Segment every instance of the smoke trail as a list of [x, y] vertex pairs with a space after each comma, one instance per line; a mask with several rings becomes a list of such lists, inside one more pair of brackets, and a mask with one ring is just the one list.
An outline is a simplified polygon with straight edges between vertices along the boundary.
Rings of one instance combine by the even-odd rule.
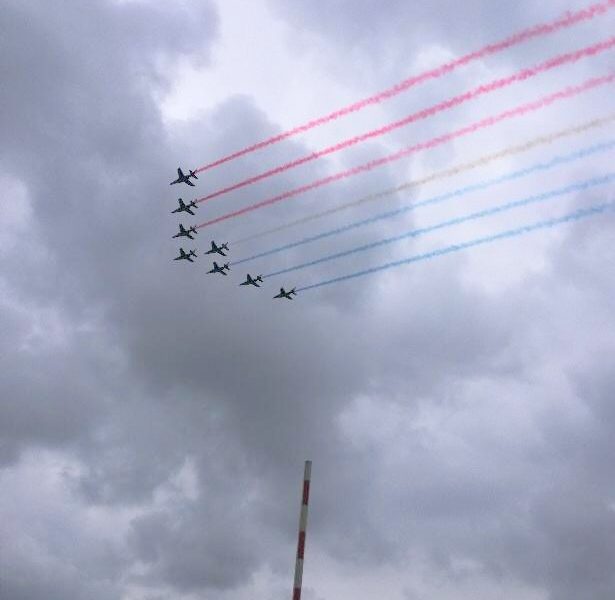
[[362, 109], [368, 106], [377, 104], [430, 79], [436, 79], [474, 61], [479, 60], [535, 38], [557, 32], [577, 24], [605, 14], [615, 6], [615, 0], [608, 0], [607, 2], [593, 4], [584, 9], [574, 12], [568, 12], [563, 16], [552, 22], [538, 25], [517, 33], [499, 42], [487, 46], [430, 70], [409, 78], [386, 90], [335, 111], [325, 116], [313, 120], [282, 133], [233, 153], [199, 168], [195, 171], [200, 172], [215, 167], [239, 157], [304, 132]]
[[332, 236], [385, 219], [395, 217], [413, 210], [419, 207], [435, 204], [454, 198], [458, 198], [472, 192], [483, 190], [496, 185], [521, 178], [537, 172], [551, 169], [598, 153], [607, 151], [615, 147], [615, 139], [603, 143], [597, 144], [563, 156], [557, 156], [546, 162], [539, 162], [529, 167], [500, 176], [462, 187], [450, 192], [432, 197], [422, 201], [402, 206], [394, 210], [385, 212], [339, 227], [274, 248], [231, 263], [232, 265], [236, 265], [267, 256]]
[[560, 100], [573, 97], [589, 90], [611, 82], [615, 79], [615, 73], [602, 77], [592, 78], [577, 86], [569, 86], [559, 91], [544, 97], [536, 101], [524, 104], [490, 117], [481, 120], [457, 130], [409, 147], [388, 156], [370, 161], [358, 166], [321, 179], [223, 215], [200, 224], [196, 228], [203, 228], [233, 218], [296, 196], [331, 183], [362, 173], [367, 172], [377, 167], [390, 163], [418, 152], [436, 147], [442, 144], [485, 128], [490, 127], [500, 122], [526, 114], [546, 107]]
[[602, 213], [608, 210], [615, 209], [615, 203], [611, 201], [586, 208], [576, 210], [561, 217], [540, 221], [517, 228], [508, 230], [495, 234], [448, 246], [428, 252], [359, 271], [302, 287], [297, 288], [297, 292], [305, 291], [378, 272], [392, 268], [433, 258], [504, 239], [520, 236], [537, 230], [550, 228], [558, 225], [575, 221]]
[[550, 144], [562, 138], [581, 133], [594, 128], [603, 126], [615, 120], [615, 113], [602, 118], [595, 119], [574, 127], [567, 128], [547, 135], [538, 137], [516, 146], [510, 146], [495, 153], [485, 155], [467, 163], [463, 163], [441, 171], [436, 172], [422, 178], [406, 182], [396, 187], [368, 195], [352, 201], [318, 212], [309, 215], [231, 242], [235, 246], [250, 241], [302, 224], [325, 217], [358, 205], [390, 196], [402, 191], [456, 175], [488, 164], [499, 159], [521, 153], [542, 145]]
[[574, 192], [583, 191], [596, 186], [612, 182], [615, 178], [615, 173], [611, 173], [604, 176], [595, 178], [567, 186], [567, 187], [547, 192], [479, 211], [460, 217], [441, 222], [434, 225], [409, 231], [399, 235], [380, 240], [344, 251], [329, 255], [307, 262], [273, 272], [263, 276], [267, 278], [305, 268], [364, 251], [370, 250], [378, 247], [413, 237], [417, 237], [438, 230], [501, 213], [516, 208], [541, 202]]
[[236, 190], [317, 159], [350, 147], [362, 142], [387, 134], [399, 128], [429, 117], [441, 112], [461, 105], [468, 101], [507, 87], [513, 83], [524, 81], [557, 67], [574, 62], [590, 56], [594, 56], [615, 46], [615, 36], [607, 40], [582, 49], [577, 51], [554, 57], [534, 67], [524, 69], [510, 76], [481, 85], [471, 90], [438, 103], [430, 107], [423, 109], [392, 123], [346, 140], [292, 161], [211, 193], [199, 199], [198, 202], [204, 202]]

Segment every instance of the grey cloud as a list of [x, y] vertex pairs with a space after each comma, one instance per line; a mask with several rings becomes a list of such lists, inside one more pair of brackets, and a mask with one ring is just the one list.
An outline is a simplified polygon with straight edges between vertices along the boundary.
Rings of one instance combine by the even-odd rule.
[[[206, 62], [216, 27], [216, 15], [207, 4], [166, 9], [155, 3], [93, 4], [90, 10], [41, 11], [36, 3], [11, 2], [3, 15], [9, 35], [2, 37], [2, 69], [15, 85], [2, 87], [3, 170], [23, 180], [34, 209], [31, 233], [35, 248], [12, 248], [1, 261], [5, 283], [34, 306], [57, 309], [71, 334], [66, 346], [29, 353], [16, 349], [29, 332], [29, 319], [9, 310], [0, 315], [3, 333], [2, 418], [5, 468], [17, 470], [26, 449], [47, 448], [66, 452], [80, 467], [64, 479], [80, 509], [137, 510], [126, 530], [126, 548], [89, 562], [68, 548], [59, 568], [12, 555], [3, 562], [13, 598], [37, 598], [54, 570], [58, 598], [126, 597], [132, 565], [145, 564], [145, 574], [136, 579], [154, 597], [167, 592], [213, 594], [244, 585], [263, 564], [285, 578], [295, 542], [300, 466], [306, 457], [315, 460], [310, 539], [352, 568], [403, 564], [409, 550], [434, 562], [443, 581], [455, 576], [454, 558], [475, 557], [487, 578], [511, 574], [559, 599], [567, 593], [602, 598], [613, 585], [604, 557], [613, 551], [607, 500], [611, 422], [608, 399], [612, 387], [609, 354], [603, 351], [599, 373], [585, 358], [591, 353], [590, 332], [578, 347], [573, 369], [551, 339], [576, 340], [582, 327], [592, 327], [603, 348], [610, 348], [588, 315], [600, 313], [610, 323], [613, 272], [594, 266], [610, 255], [610, 223], [574, 226], [548, 256], [546, 270], [503, 295], [487, 295], [464, 281], [465, 255], [415, 266], [403, 273], [325, 289], [292, 303], [271, 303], [272, 290], [235, 290], [238, 272], [228, 281], [204, 275], [205, 258], [192, 265], [173, 264], [175, 216], [168, 215], [179, 193], [190, 200], [193, 190], [168, 188], [176, 163], [215, 156], [277, 131], [277, 124], [255, 108], [251, 98], [233, 97], [199, 120], [164, 130], [153, 94], [168, 85], [168, 66], [181, 56]], [[583, 429], [574, 412], [534, 418], [538, 438], [500, 439], [490, 429], [522, 426], [513, 413], [494, 414], [481, 405], [475, 427], [454, 421], [480, 393], [519, 398], [521, 404], [540, 402], [544, 385], [552, 406], [558, 382], [548, 377], [549, 369], [561, 370], [580, 401], [597, 418]], [[201, 233], [195, 242], [200, 251], [211, 237], [230, 239], [300, 214], [307, 207], [393, 186], [398, 172], [392, 167]], [[414, 422], [398, 438], [373, 439], [341, 425], [362, 397], [372, 398], [378, 411], [444, 412], [443, 432], [460, 439], [457, 454]], [[308, 150], [295, 142], [200, 176], [197, 195]], [[290, 174], [201, 207], [198, 221], [295, 185], [299, 175]], [[178, 492], [165, 502], [159, 498], [187, 461], [194, 465], [197, 498]], [[356, 28], [342, 28], [345, 36], [357, 39], [369, 22], [371, 4], [358, 5]], [[450, 31], [450, 23], [423, 7], [415, 25]], [[335, 274], [340, 266], [332, 265], [279, 280], [279, 285]], [[344, 238], [349, 247], [395, 228], [391, 223]], [[351, 165], [384, 150], [377, 143], [359, 149], [342, 164]], [[348, 269], [383, 262], [384, 251], [345, 262]], [[400, 4], [374, 18], [382, 27], [407, 13]], [[312, 12], [299, 3], [290, 10], [306, 27], [315, 21]], [[469, 17], [491, 24], [496, 17], [471, 4]], [[302, 172], [306, 180], [329, 172], [323, 161]], [[83, 582], [99, 568], [107, 579], [100, 589]], [[305, 255], [295, 251], [268, 265], [292, 264]], [[574, 507], [587, 506], [587, 519], [575, 520]], [[512, 26], [500, 19], [491, 36]], [[578, 548], [562, 548], [562, 540], [573, 538]], [[578, 479], [584, 479], [585, 489], [573, 494]], [[19, 574], [27, 570], [35, 574], [28, 582]]]

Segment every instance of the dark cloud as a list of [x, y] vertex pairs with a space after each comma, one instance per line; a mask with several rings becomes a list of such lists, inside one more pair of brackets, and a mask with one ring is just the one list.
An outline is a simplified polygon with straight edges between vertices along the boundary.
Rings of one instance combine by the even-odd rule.
[[[2, 246], [0, 420], [2, 475], [10, 515], [2, 530], [23, 542], [2, 557], [3, 589], [9, 598], [97, 598], [175, 597], [179, 594], [220, 595], [249, 585], [255, 573], [268, 568], [280, 581], [290, 579], [296, 531], [300, 466], [307, 457], [315, 462], [309, 549], [340, 561], [350, 573], [388, 564], [405, 572], [409, 553], [429, 563], [440, 582], [460, 577], [459, 560], [473, 560], [488, 580], [510, 577], [556, 598], [606, 598], [615, 584], [608, 568], [614, 553], [609, 458], [612, 453], [612, 342], [608, 335], [613, 306], [612, 218], [573, 226], [544, 251], [542, 268], [503, 291], [488, 292], [470, 279], [472, 255], [460, 254], [375, 277], [306, 294], [295, 302], [271, 302], [274, 289], [384, 262], [394, 252], [412, 253], [422, 246], [386, 249], [278, 278], [262, 290], [233, 289], [244, 274], [299, 262], [327, 250], [353, 246], [413, 226], [421, 215], [402, 224], [389, 222], [234, 271], [228, 280], [205, 274], [203, 257], [195, 265], [174, 263], [176, 218], [169, 213], [180, 193], [186, 200], [308, 151], [298, 140], [202, 175], [195, 190], [168, 188], [177, 162], [190, 167], [195, 156], [213, 157], [276, 132], [279, 125], [244, 96], [233, 96], [196, 121], [164, 125], [157, 99], [169, 87], [178, 62], [207, 65], [217, 30], [216, 12], [205, 2], [167, 7], [153, 2], [91, 3], [86, 11], [74, 1], [58, 7], [17, 1], [4, 4], [0, 42], [1, 91], [2, 177], [22, 185], [29, 216], [14, 229], [23, 243]], [[290, 22], [319, 32], [333, 49], [372, 40], [366, 47], [389, 44], [379, 32], [389, 29], [392, 48], [404, 46], [406, 21], [423, 34], [410, 39], [417, 46], [446, 36], [460, 46], [468, 31], [488, 29], [491, 40], [539, 17], [523, 4], [504, 15], [483, 3], [470, 3], [461, 29], [452, 3], [411, 8], [398, 2], [385, 13], [369, 2], [341, 3], [316, 12], [303, 3], [280, 8]], [[212, 237], [231, 240], [330, 203], [391, 187], [407, 175], [393, 166], [200, 233], [192, 247], [204, 248]], [[331, 172], [335, 167], [323, 161], [200, 206], [196, 220], [201, 221]], [[388, 152], [384, 144], [375, 142], [338, 159], [342, 169]], [[38, 486], [42, 491], [32, 505], [16, 501]], [[69, 466], [55, 469], [44, 462], [49, 453]], [[390, 207], [408, 200], [400, 195], [379, 205]], [[275, 244], [298, 235], [288, 230]], [[66, 496], [52, 497], [57, 485]], [[262, 246], [246, 244], [242, 253]]]

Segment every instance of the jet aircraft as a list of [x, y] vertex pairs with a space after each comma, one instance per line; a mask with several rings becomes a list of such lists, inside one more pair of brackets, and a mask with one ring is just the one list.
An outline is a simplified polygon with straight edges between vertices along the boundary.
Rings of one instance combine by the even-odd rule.
[[198, 232], [195, 226], [190, 227], [186, 230], [183, 225], [180, 222], [179, 227], [179, 233], [175, 234], [172, 238], [176, 238], [184, 236], [188, 237], [190, 239], [194, 239], [191, 234], [198, 234]]
[[260, 287], [259, 283], [257, 282], [263, 282], [262, 275], [259, 275], [254, 278], [253, 279], [249, 273], [248, 273], [246, 277], [246, 281], [243, 282], [238, 285], [242, 285], [240, 286], [248, 285], [252, 285], [256, 287]]
[[179, 207], [171, 212], [174, 213], [178, 213], [183, 211], [189, 213], [190, 215], [194, 215], [191, 208], [198, 209], [198, 205], [196, 204], [196, 200], [191, 201], [187, 206], [181, 198], [178, 199]]
[[195, 186], [190, 180], [190, 178], [198, 179], [198, 178], [194, 170], [189, 170], [189, 174], [187, 175], [184, 174], [181, 168], [178, 167], [177, 171], [178, 175], [178, 178], [169, 184], [172, 185], [178, 183], [185, 183], [191, 186]]
[[174, 260], [180, 260], [184, 259], [190, 261], [188, 262], [193, 262], [192, 257], [196, 258], [197, 255], [195, 250], [192, 250], [188, 253], [185, 252], [183, 248], [180, 247], [180, 254], [179, 256], [174, 258]]
[[228, 245], [228, 243], [224, 243], [219, 246], [216, 245], [215, 241], [211, 241], [211, 249], [206, 252], [205, 254], [210, 254], [217, 253], [223, 256], [227, 256], [224, 252], [224, 250], [228, 251], [229, 250]]
[[293, 287], [290, 291], [286, 292], [283, 287], [280, 288], [280, 292], [278, 295], [274, 296], [274, 300], [276, 298], [285, 298], [291, 300], [293, 299], [291, 295], [296, 295], [295, 287], [294, 289]]
[[213, 265], [213, 269], [207, 272], [210, 273], [219, 273], [225, 276], [228, 274], [224, 271], [226, 270], [230, 270], [229, 263], [225, 263], [221, 268], [214, 260]]

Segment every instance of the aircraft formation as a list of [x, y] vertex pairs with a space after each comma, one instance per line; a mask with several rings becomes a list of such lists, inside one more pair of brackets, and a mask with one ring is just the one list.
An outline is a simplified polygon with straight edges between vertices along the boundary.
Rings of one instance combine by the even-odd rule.
[[[392, 134], [405, 127], [514, 85], [518, 91], [509, 94], [515, 103], [503, 110], [498, 106], [495, 113], [486, 103], [487, 115], [481, 110], [474, 120], [441, 130], [437, 134], [404, 143], [400, 138], [393, 149], [363, 162], [350, 165], [331, 163], [324, 174], [302, 173], [300, 182], [278, 182], [274, 192], [255, 188], [266, 195], [248, 201], [245, 197], [240, 208], [232, 208], [195, 226], [179, 225], [179, 231], [172, 237], [193, 239], [203, 229], [303, 195], [372, 171], [467, 138], [493, 130], [496, 138], [499, 126], [550, 108], [555, 103], [571, 101], [591, 90], [615, 82], [615, 73], [607, 72], [527, 100], [515, 98], [532, 92], [522, 88], [529, 79], [615, 49], [615, 38], [611, 37], [556, 55], [519, 70], [422, 107], [372, 129], [337, 141], [330, 146], [306, 149], [304, 155], [289, 157], [279, 145], [281, 163], [241, 179], [223, 182], [220, 187], [186, 204], [181, 198], [173, 212], [194, 216], [201, 203], [223, 196], [282, 174], [299, 173], [293, 169], [382, 136]], [[178, 168], [171, 185], [183, 183], [194, 188], [201, 174], [236, 159], [328, 123], [331, 128], [340, 118], [397, 95], [424, 81], [441, 78], [466, 63], [482, 59], [521, 43], [606, 14], [609, 8], [615, 9], [615, 0], [604, 1], [522, 31], [401, 81], [393, 86], [299, 125], [233, 151], [193, 170]], [[417, 201], [414, 194], [403, 204], [361, 217], [343, 216], [331, 227], [246, 256], [229, 259], [229, 245], [207, 240], [207, 253], [218, 259], [206, 273], [227, 277], [239, 265], [327, 238], [332, 242], [340, 234], [407, 214], [419, 207], [437, 204], [480, 191], [570, 163], [613, 148], [615, 141], [609, 139], [514, 170]], [[322, 208], [232, 242], [234, 246], [332, 215], [347, 209], [441, 180], [453, 181], [463, 173], [477, 174], [492, 163], [510, 157], [613, 123], [615, 114], [595, 115], [591, 110], [592, 118], [580, 124], [574, 123], [556, 131], [545, 132], [522, 143], [509, 144], [494, 151], [431, 172], [426, 176], [405, 181], [401, 184], [341, 203], [334, 198], [341, 189], [331, 194], [333, 205]], [[262, 280], [296, 272], [303, 269], [375, 249], [492, 216], [552, 198], [612, 182], [615, 173], [610, 172], [571, 185], [461, 214], [424, 227], [417, 227], [384, 237], [385, 228], [373, 227], [368, 242], [284, 266], [261, 276], [246, 275], [240, 286], [265, 287]], [[382, 263], [344, 272], [295, 288], [281, 288], [274, 298], [293, 299], [297, 294], [445, 255], [576, 220], [610, 210], [610, 202], [572, 211], [565, 216], [540, 221]], [[196, 262], [197, 251], [181, 249], [176, 261]]]
[[[194, 216], [198, 206], [195, 199], [187, 204], [179, 197], [177, 208], [170, 213], [184, 213]], [[177, 173], [178, 177], [170, 185], [181, 183], [194, 187], [194, 183], [190, 179], [198, 179], [195, 171], [191, 170], [186, 175], [178, 166]], [[209, 249], [202, 255], [217, 254], [226, 258], [229, 247], [227, 242], [219, 244], [212, 240]], [[172, 238], [180, 238], [184, 237], [193, 240], [198, 231], [196, 226], [186, 226], [179, 222], [179, 231]], [[187, 251], [180, 246], [178, 256], [174, 257], [173, 261], [186, 261], [192, 263], [197, 257], [197, 249]], [[238, 286], [252, 286], [260, 288], [264, 278], [260, 274], [253, 277], [250, 273], [247, 273], [245, 281], [241, 282]], [[214, 260], [212, 267], [206, 274], [216, 274], [227, 276], [230, 269], [229, 262], [220, 265]], [[297, 293], [295, 287], [287, 291], [281, 286], [279, 293], [272, 298], [277, 299], [285, 299], [292, 300]]]

